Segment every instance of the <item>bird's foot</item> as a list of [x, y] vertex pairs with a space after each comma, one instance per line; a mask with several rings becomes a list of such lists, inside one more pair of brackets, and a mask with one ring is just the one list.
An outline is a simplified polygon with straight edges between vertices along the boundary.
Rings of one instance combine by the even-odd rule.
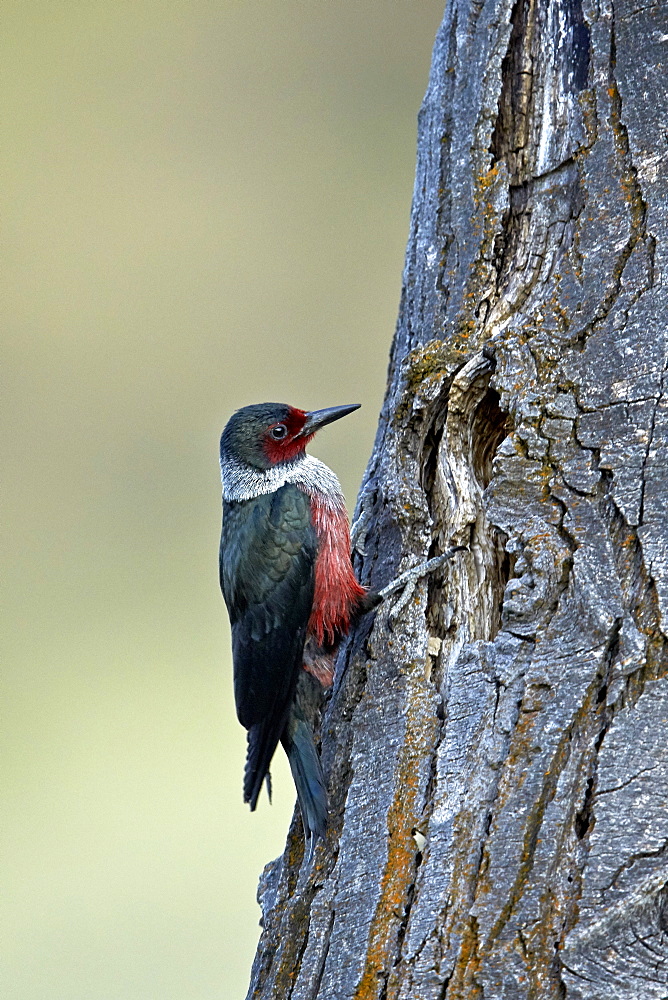
[[403, 591], [397, 602], [392, 606], [389, 613], [391, 619], [396, 619], [399, 614], [408, 603], [414, 593], [418, 580], [424, 576], [440, 568], [459, 551], [467, 551], [467, 546], [459, 545], [451, 547], [441, 554], [402, 573], [377, 593], [383, 601], [391, 594], [403, 587]]

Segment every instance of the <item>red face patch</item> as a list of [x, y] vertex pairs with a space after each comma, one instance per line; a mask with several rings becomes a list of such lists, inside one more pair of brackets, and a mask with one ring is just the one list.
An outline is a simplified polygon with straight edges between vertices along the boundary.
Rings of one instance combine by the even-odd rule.
[[266, 456], [272, 464], [276, 464], [292, 460], [303, 451], [314, 435], [299, 436], [306, 422], [307, 416], [306, 412], [295, 408], [290, 408], [288, 415], [283, 421], [276, 422], [268, 427], [264, 435], [263, 446]]

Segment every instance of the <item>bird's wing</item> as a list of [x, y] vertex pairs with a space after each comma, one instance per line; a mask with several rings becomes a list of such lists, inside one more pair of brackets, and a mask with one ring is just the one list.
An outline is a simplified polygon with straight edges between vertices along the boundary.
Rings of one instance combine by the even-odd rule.
[[220, 579], [232, 626], [235, 701], [239, 720], [249, 732], [244, 797], [254, 807], [264, 778], [286, 722], [302, 658], [306, 628], [312, 608], [317, 544], [308, 497], [291, 483], [272, 493], [250, 500], [225, 504], [220, 555]]

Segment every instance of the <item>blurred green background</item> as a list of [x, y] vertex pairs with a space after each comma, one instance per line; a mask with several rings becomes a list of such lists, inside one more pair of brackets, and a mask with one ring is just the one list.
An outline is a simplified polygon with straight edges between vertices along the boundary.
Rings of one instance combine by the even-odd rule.
[[251, 815], [240, 799], [246, 737], [233, 713], [228, 627], [216, 580], [220, 503], [218, 432], [233, 409], [266, 398], [310, 408], [360, 401], [364, 409], [322, 433], [312, 450], [339, 472], [352, 507], [374, 434], [398, 303], [414, 173], [416, 122], [443, 0], [340, 0], [260, 2], [7, 0], [3, 6], [3, 368], [5, 630], [3, 644], [2, 996], [16, 1000], [214, 1000], [244, 997], [258, 933], [257, 880], [264, 863], [281, 853], [295, 799], [283, 758], [274, 766], [274, 803]]

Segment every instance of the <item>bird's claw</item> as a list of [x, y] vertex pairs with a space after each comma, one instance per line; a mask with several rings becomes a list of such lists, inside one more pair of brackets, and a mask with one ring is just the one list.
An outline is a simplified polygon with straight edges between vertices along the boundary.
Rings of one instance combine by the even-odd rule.
[[411, 568], [402, 573], [379, 592], [379, 596], [384, 599], [403, 586], [403, 592], [398, 600], [390, 610], [390, 619], [396, 619], [413, 595], [418, 580], [424, 576], [440, 568], [459, 551], [467, 551], [467, 546], [459, 545], [451, 547], [441, 554]]

